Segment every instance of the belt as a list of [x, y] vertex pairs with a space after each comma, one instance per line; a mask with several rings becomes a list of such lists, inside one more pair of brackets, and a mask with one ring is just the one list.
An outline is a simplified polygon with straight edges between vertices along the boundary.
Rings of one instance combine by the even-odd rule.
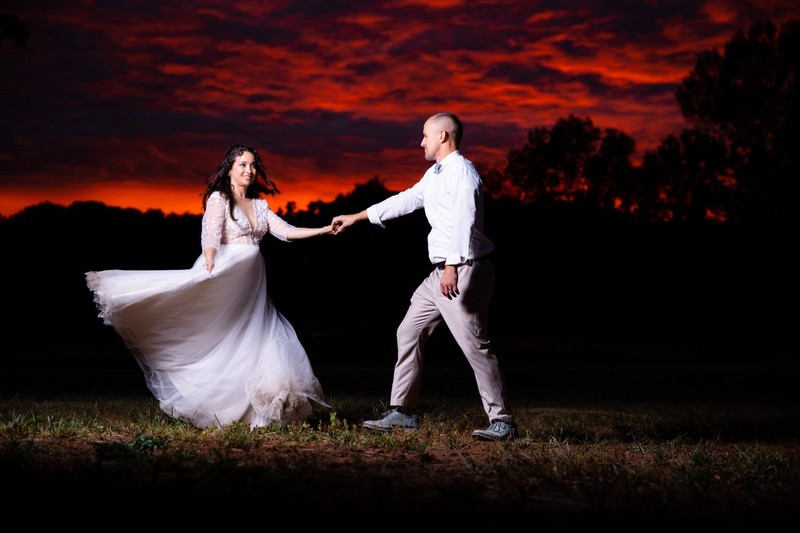
[[[461, 266], [465, 265], [467, 266], [471, 266], [475, 263], [479, 262], [479, 261], [487, 259], [489, 257], [488, 255], [479, 258], [469, 259], [459, 265], [452, 265], [455, 266]], [[445, 267], [445, 261], [440, 261], [442, 262], [434, 263], [434, 267], [442, 271]]]

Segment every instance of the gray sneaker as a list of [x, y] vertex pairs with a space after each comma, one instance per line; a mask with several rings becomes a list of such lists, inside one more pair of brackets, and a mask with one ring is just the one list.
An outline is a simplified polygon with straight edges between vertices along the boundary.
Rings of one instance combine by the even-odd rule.
[[363, 422], [363, 427], [376, 430], [389, 431], [395, 428], [410, 430], [416, 430], [419, 426], [419, 415], [407, 415], [402, 413], [396, 408], [392, 408], [382, 414], [381, 420], [368, 420]]
[[472, 432], [473, 437], [482, 440], [504, 440], [518, 438], [517, 426], [513, 423], [508, 423], [498, 419], [492, 421], [489, 427], [484, 430], [476, 430]]

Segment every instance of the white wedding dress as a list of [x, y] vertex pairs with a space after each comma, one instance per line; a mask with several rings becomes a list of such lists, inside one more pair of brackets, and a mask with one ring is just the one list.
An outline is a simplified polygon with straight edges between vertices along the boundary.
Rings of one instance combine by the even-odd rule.
[[328, 409], [321, 387], [293, 327], [274, 306], [267, 292], [265, 263], [259, 247], [260, 238], [269, 233], [285, 242], [291, 225], [274, 213], [263, 199], [253, 200], [257, 223], [254, 229], [245, 215], [235, 208], [236, 219], [231, 218], [227, 200], [216, 191], [209, 197], [202, 222], [201, 244], [203, 248], [214, 245], [218, 250], [212, 274], [204, 268], [204, 256], [200, 256], [191, 269], [150, 271], [110, 270], [85, 273], [87, 282], [105, 324], [113, 326], [133, 354], [142, 370], [148, 387], [159, 401], [161, 409], [171, 416], [187, 420], [199, 427], [220, 426], [238, 421], [257, 427], [304, 421], [318, 408]]

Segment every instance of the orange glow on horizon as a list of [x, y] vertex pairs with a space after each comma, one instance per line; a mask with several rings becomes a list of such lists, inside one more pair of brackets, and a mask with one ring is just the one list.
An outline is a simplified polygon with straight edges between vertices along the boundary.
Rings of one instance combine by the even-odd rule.
[[[75, 202], [100, 202], [110, 207], [131, 208], [145, 212], [149, 210], [159, 210], [167, 214], [202, 214], [202, 191], [195, 186], [179, 187], [161, 187], [130, 182], [104, 185], [100, 187], [86, 187], [79, 190], [51, 190], [45, 194], [36, 189], [24, 191], [4, 190], [0, 196], [0, 215], [10, 217], [17, 214], [26, 208], [47, 202], [66, 207]], [[294, 202], [296, 210], [306, 210], [309, 203], [319, 201], [333, 201], [338, 193], [329, 193], [329, 197], [323, 198], [318, 195], [316, 190], [296, 189], [287, 184], [278, 195], [265, 197], [273, 211], [286, 210], [288, 202]]]

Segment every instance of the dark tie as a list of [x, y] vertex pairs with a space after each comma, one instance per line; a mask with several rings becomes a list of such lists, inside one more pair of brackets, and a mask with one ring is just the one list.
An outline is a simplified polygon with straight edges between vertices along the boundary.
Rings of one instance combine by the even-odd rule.
[[437, 162], [434, 166], [434, 173], [436, 174], [440, 173], [440, 172], [442, 168], [442, 164], [438, 163]]

